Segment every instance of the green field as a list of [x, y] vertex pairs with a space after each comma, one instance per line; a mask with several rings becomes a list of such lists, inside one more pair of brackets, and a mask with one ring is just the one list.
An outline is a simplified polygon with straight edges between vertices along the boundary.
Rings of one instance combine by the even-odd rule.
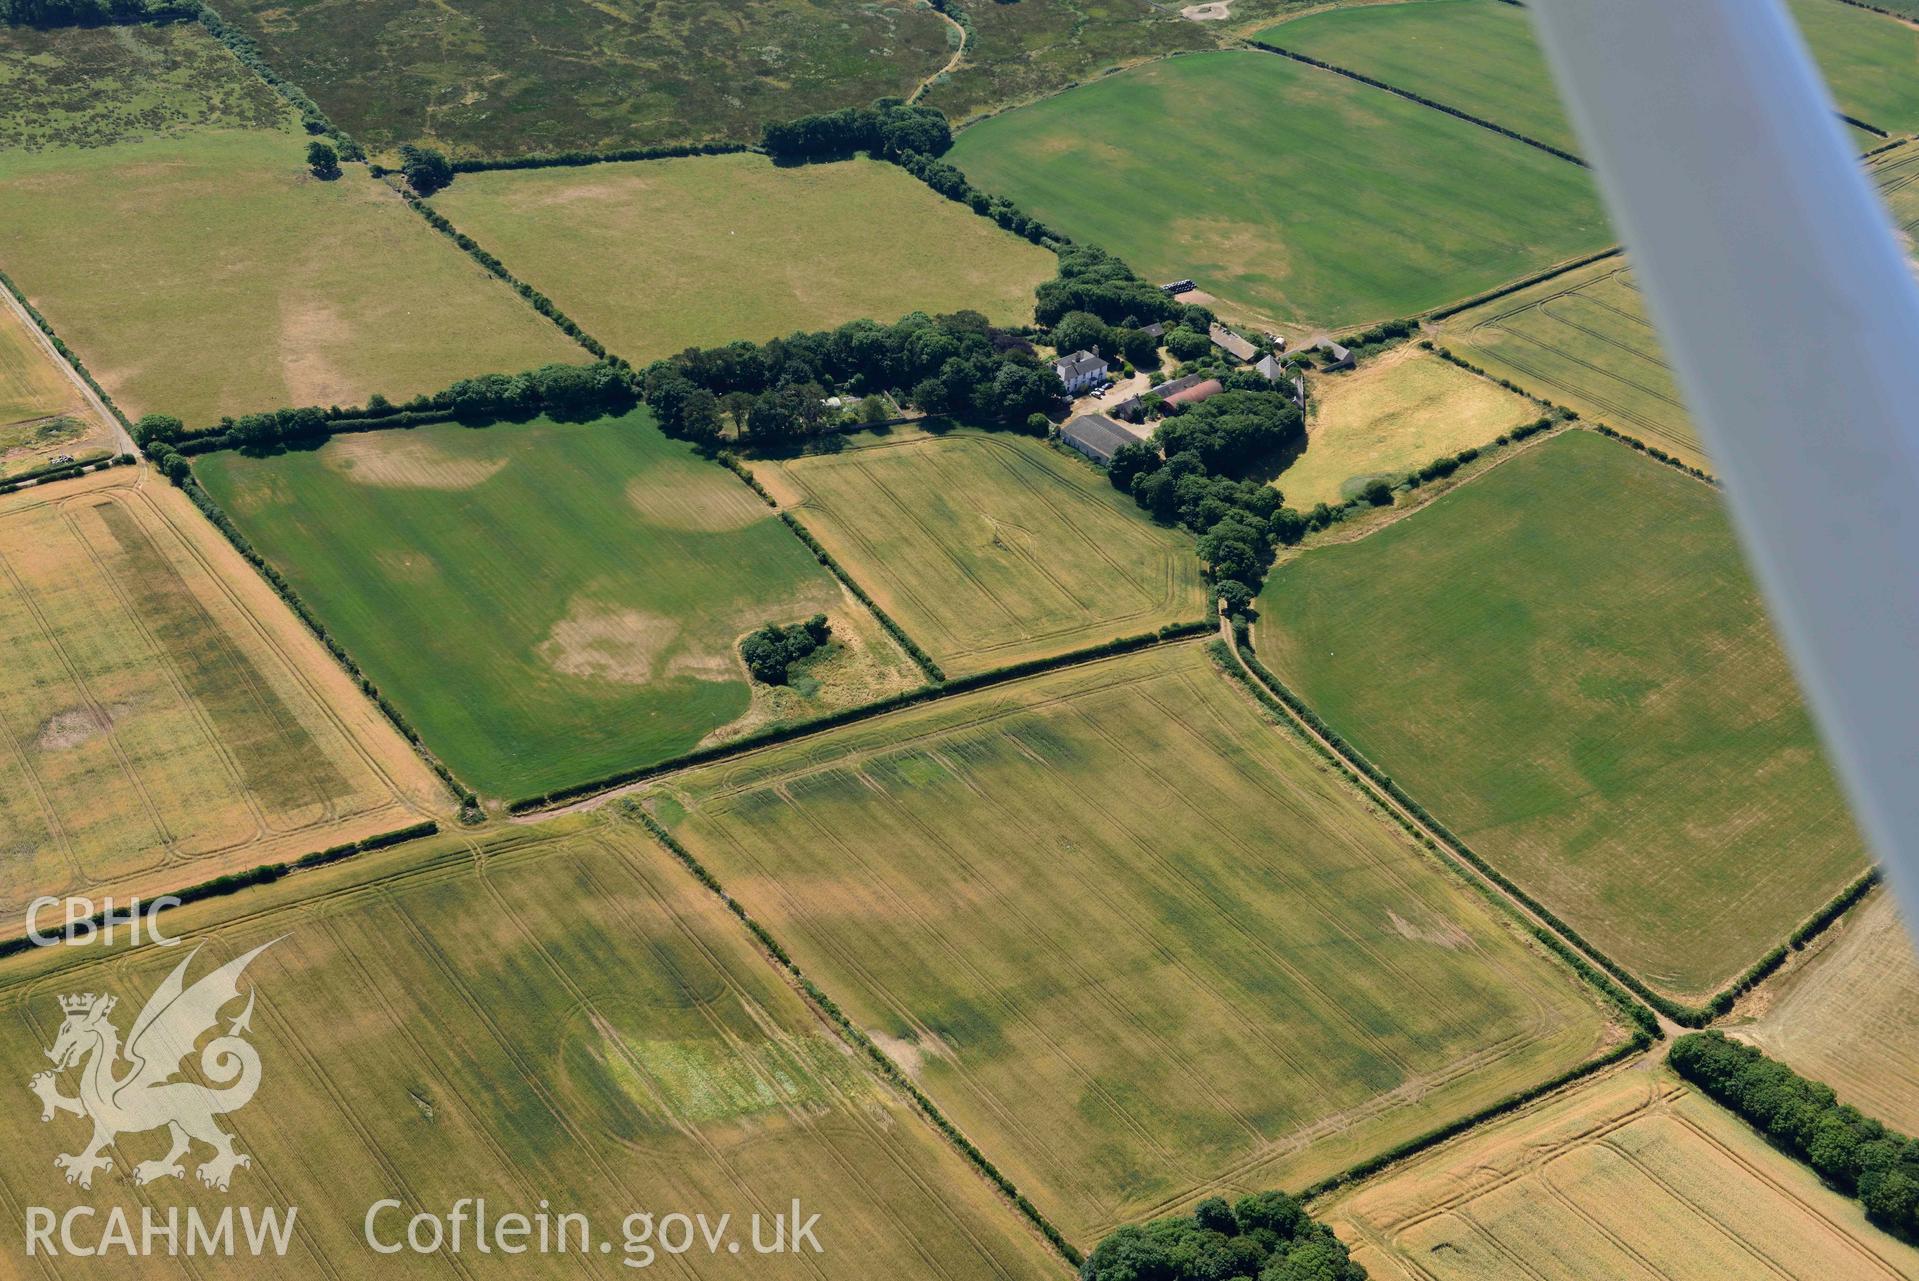
[[1342, 326], [1430, 309], [1606, 244], [1611, 235], [1587, 175], [1567, 162], [1440, 112], [1277, 55], [1234, 50], [1155, 62], [982, 122], [962, 134], [949, 158], [983, 189], [1005, 195], [1061, 232], [1117, 252], [1150, 279], [1193, 278], [1236, 316], [1302, 326]]
[[0, 148], [0, 263], [130, 416], [165, 411], [202, 427], [219, 417], [300, 404], [358, 404], [376, 391], [397, 400], [441, 388], [463, 376], [585, 358], [578, 347], [405, 207], [396, 194], [355, 165], [331, 183], [312, 178], [304, 164], [307, 136], [284, 105], [271, 113], [251, 74], [195, 24], [180, 24], [163, 37], [108, 31], [60, 32], [45, 60], [59, 63], [70, 35], [88, 56], [59, 74], [97, 76], [82, 93], [87, 119], [46, 137], [63, 145]]
[[1215, 48], [1219, 24], [1190, 22], [1176, 14], [1180, 6], [1145, 0], [956, 0], [973, 32], [960, 67], [934, 84], [923, 100], [957, 122], [1094, 78], [1110, 68], [1173, 52]]
[[1258, 640], [1268, 664], [1337, 729], [1478, 852], [1619, 962], [1664, 991], [1693, 998], [1716, 990], [1786, 935], [1864, 867], [1864, 854], [1712, 489], [1595, 434], [1576, 430], [1519, 453], [1435, 503], [1358, 541], [1312, 550], [1274, 570], [1261, 596]]
[[749, 712], [750, 692], [735, 642], [761, 623], [860, 612], [745, 484], [659, 434], [644, 411], [580, 426], [535, 422], [481, 429], [447, 425], [335, 438], [317, 450], [257, 458], [226, 451], [196, 461], [201, 480], [458, 776], [483, 793], [512, 798], [674, 756]]
[[1257, 39], [1373, 78], [1477, 116], [1575, 154], [1580, 150], [1524, 9], [1498, 0], [1419, 0], [1415, 3], [1379, 4], [1319, 10], [1261, 31]]
[[1534, 950], [1506, 917], [1417, 848], [1212, 665], [1204, 645], [1189, 642], [958, 697], [655, 783], [646, 803], [1051, 1219], [1082, 1246], [1120, 1222], [1170, 1210], [1205, 1190], [1297, 1187], [1582, 1060], [1607, 1038], [1605, 1014], [1567, 970]]
[[[1260, 31], [1259, 40], [1368, 76], [1577, 154], [1580, 148], [1523, 8], [1498, 0], [1419, 0], [1409, 3], [1365, 5], [1320, 10]], [[1790, 0], [1791, 8], [1844, 113], [1895, 134], [1919, 127], [1919, 30], [1836, 0]], [[1863, 150], [1881, 140], [1856, 129], [1850, 134]]]
[[[131, 1167], [166, 1151], [165, 1132], [124, 1132], [90, 1193], [66, 1184], [52, 1157], [83, 1148], [88, 1130], [68, 1114], [43, 1125], [26, 1087], [61, 1025], [60, 994], [91, 991], [118, 999], [109, 1018], [124, 1035], [150, 993], [190, 949], [49, 948], [0, 967], [0, 1062], [19, 1096], [0, 1118], [0, 1141], [12, 1155], [0, 1183], [11, 1205], [99, 1207], [78, 1233], [97, 1237], [109, 1206], [131, 1208], [137, 1244], [142, 1203], [184, 1210], [212, 1219], [229, 1203], [299, 1207], [286, 1258], [54, 1259], [34, 1275], [251, 1278], [635, 1275], [622, 1262], [685, 1278], [917, 1277], [941, 1281], [1038, 1281], [1065, 1276], [1065, 1266], [1020, 1216], [757, 952], [734, 917], [635, 825], [571, 823], [399, 851], [179, 914], [199, 951], [186, 980], [265, 943], [238, 983], [258, 998], [247, 1036], [261, 1061], [259, 1094], [220, 1121], [250, 1158], [224, 1197], [199, 1187], [194, 1168], [210, 1151], [196, 1143], [182, 1177], [135, 1188]], [[588, 1216], [590, 1255], [572, 1229], [566, 1253], [480, 1254], [469, 1203], [461, 1253], [373, 1255], [362, 1233], [369, 1207], [388, 1197], [403, 1203], [374, 1221], [379, 1240], [401, 1240], [416, 1210], [446, 1216], [459, 1198], [484, 1198], [489, 1221], [509, 1213]], [[740, 1252], [665, 1254], [666, 1214], [728, 1215]], [[797, 1197], [822, 1253], [753, 1254], [751, 1215], [762, 1214], [761, 1241]], [[651, 1214], [654, 1228], [651, 1256], [626, 1243], [629, 1213]], [[0, 1222], [0, 1250], [23, 1259], [22, 1214]], [[72, 1096], [79, 1072], [59, 1083]]]
[[38, 895], [158, 893], [404, 826], [449, 808], [446, 792], [306, 631], [179, 492], [138, 468], [119, 468], [46, 490], [36, 487], [0, 499], [0, 756], [0, 913], [18, 919]]
[[274, 129], [284, 124], [288, 104], [264, 82], [238, 66], [229, 52], [194, 23], [45, 29], [0, 25], [0, 149], [36, 151], [51, 147], [94, 147], [209, 128]]
[[1633, 277], [1623, 259], [1614, 256], [1451, 316], [1441, 323], [1439, 341], [1457, 355], [1530, 391], [1701, 466], [1707, 461]]
[[742, 339], [762, 340], [868, 317], [888, 323], [912, 311], [978, 310], [1001, 324], [1031, 324], [1035, 286], [1056, 272], [1053, 255], [938, 195], [894, 165], [868, 159], [784, 168], [751, 154], [463, 175], [433, 203], [461, 229], [503, 259], [516, 276], [540, 289], [610, 349], [637, 362]]
[[334, 121], [376, 152], [427, 139], [457, 155], [507, 155], [723, 139], [757, 141], [762, 123], [909, 93], [949, 60], [949, 28], [931, 9], [903, 0], [698, 0], [672, 5], [629, 0], [577, 5], [560, 0], [471, 0], [453, 7], [422, 0], [314, 0], [291, 6], [276, 0], [236, 0], [221, 11], [257, 40], [274, 68], [313, 95]]
[[936, 437], [908, 433], [832, 453], [755, 466], [762, 481], [950, 675], [962, 674], [1206, 616], [1206, 595], [1189, 538], [1151, 524], [1099, 474], [1037, 441], [1000, 434], [958, 432]]

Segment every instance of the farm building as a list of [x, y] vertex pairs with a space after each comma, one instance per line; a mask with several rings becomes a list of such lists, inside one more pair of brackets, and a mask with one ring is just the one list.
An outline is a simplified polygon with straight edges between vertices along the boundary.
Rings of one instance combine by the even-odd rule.
[[1216, 323], [1209, 327], [1209, 336], [1214, 346], [1242, 362], [1252, 360], [1257, 354], [1257, 349], [1249, 340]]
[[1082, 350], [1055, 360], [1054, 368], [1069, 395], [1075, 395], [1104, 380], [1108, 372], [1108, 363], [1091, 350]]
[[1150, 387], [1150, 394], [1159, 396], [1163, 399], [1196, 385], [1203, 380], [1204, 376], [1200, 374], [1188, 374]]
[[1138, 394], [1115, 403], [1107, 412], [1112, 417], [1134, 423], [1140, 422], [1144, 417], [1145, 411], [1142, 399]]
[[1327, 354], [1328, 360], [1324, 367], [1329, 370], [1341, 370], [1355, 368], [1356, 361], [1350, 349], [1330, 339], [1322, 339], [1316, 347]]
[[1109, 463], [1117, 450], [1125, 445], [1139, 442], [1142, 437], [1104, 414], [1090, 413], [1075, 417], [1060, 427], [1061, 442], [1102, 466]]
[[1142, 332], [1157, 340], [1163, 339], [1166, 331], [1166, 326], [1164, 322], [1155, 322], [1142, 327]]
[[1223, 385], [1218, 379], [1208, 378], [1166, 397], [1165, 403], [1169, 409], [1181, 408], [1204, 401], [1224, 390]]
[[1282, 380], [1285, 375], [1285, 365], [1274, 355], [1267, 355], [1255, 364], [1255, 371], [1269, 382], [1277, 382]]

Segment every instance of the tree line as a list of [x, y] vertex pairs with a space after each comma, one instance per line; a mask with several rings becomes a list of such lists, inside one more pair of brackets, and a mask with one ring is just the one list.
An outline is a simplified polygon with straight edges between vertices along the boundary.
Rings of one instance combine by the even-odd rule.
[[1834, 1186], [1859, 1200], [1874, 1223], [1909, 1239], [1919, 1235], [1919, 1141], [1898, 1133], [1850, 1105], [1840, 1104], [1830, 1086], [1804, 1077], [1752, 1047], [1715, 1030], [1678, 1037], [1669, 1053], [1669, 1062], [1680, 1075], [1763, 1132], [1776, 1145], [1808, 1165]]
[[1080, 1281], [1231, 1281], [1237, 1277], [1265, 1281], [1365, 1281], [1368, 1275], [1328, 1227], [1312, 1218], [1298, 1199], [1278, 1190], [1244, 1196], [1232, 1205], [1217, 1195], [1199, 1202], [1191, 1216], [1165, 1218], [1116, 1230], [1099, 1243], [1080, 1269]]
[[226, 448], [265, 450], [283, 446], [317, 444], [336, 432], [414, 426], [429, 422], [453, 420], [477, 424], [497, 420], [521, 420], [542, 414], [565, 420], [577, 420], [630, 410], [637, 401], [637, 387], [629, 367], [606, 360], [583, 366], [551, 364], [517, 374], [488, 374], [460, 380], [441, 392], [421, 395], [397, 404], [375, 393], [362, 408], [300, 407], [222, 418], [214, 428], [191, 433], [177, 416], [149, 413], [133, 424], [132, 437], [163, 473], [177, 480], [187, 467], [184, 455]]
[[45, 28], [131, 24], [197, 17], [199, 5], [192, 0], [0, 0], [0, 24]]
[[952, 131], [945, 116], [933, 108], [907, 105], [899, 98], [882, 98], [868, 107], [840, 109], [767, 124], [762, 129], [761, 148], [777, 163], [800, 163], [844, 159], [862, 151], [892, 161], [910, 153], [938, 157], [952, 146]]

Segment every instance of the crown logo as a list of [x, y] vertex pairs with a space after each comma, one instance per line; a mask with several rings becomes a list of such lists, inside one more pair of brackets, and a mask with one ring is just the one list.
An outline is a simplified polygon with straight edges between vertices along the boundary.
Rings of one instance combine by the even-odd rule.
[[59, 997], [61, 1008], [66, 1014], [76, 1014], [90, 1012], [98, 1004], [99, 1012], [103, 1014], [111, 1011], [115, 1002], [111, 997], [99, 997], [94, 994], [74, 994]]

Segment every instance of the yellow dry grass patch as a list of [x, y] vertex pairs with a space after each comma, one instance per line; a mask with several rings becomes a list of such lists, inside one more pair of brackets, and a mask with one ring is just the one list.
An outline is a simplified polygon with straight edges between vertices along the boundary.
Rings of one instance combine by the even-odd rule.
[[0, 499], [0, 841], [0, 909], [9, 913], [39, 894], [158, 892], [401, 826], [445, 808], [445, 795], [426, 768], [280, 601], [177, 491], [131, 468]]
[[1652, 1059], [1643, 1061], [1472, 1134], [1316, 1208], [1377, 1281], [1680, 1281], [1894, 1281], [1919, 1277], [1919, 1253], [1867, 1223], [1858, 1204], [1823, 1185], [1814, 1173], [1773, 1149], [1744, 1123], [1686, 1086]]
[[643, 520], [666, 528], [695, 532], [739, 530], [768, 517], [767, 505], [746, 485], [733, 486], [717, 492], [711, 482], [711, 464], [688, 459], [670, 461], [632, 479], [625, 490], [628, 500]]
[[83, 459], [101, 456], [112, 448], [112, 431], [92, 410], [66, 370], [59, 365], [29, 321], [8, 298], [0, 297], [0, 479], [46, 465], [53, 457], [64, 454]]
[[1919, 963], [1891, 894], [1879, 889], [1809, 949], [1805, 961], [1759, 994], [1765, 1005], [1756, 1022], [1738, 1028], [1736, 1033], [1805, 1075], [1826, 1082], [1848, 1103], [1906, 1133], [1919, 1133]]
[[1374, 479], [1395, 482], [1435, 458], [1485, 444], [1511, 428], [1538, 417], [1539, 410], [1531, 402], [1416, 347], [1406, 345], [1347, 373], [1317, 378], [1312, 385], [1306, 449], [1276, 480], [1290, 506], [1304, 510], [1319, 502], [1336, 503], [1354, 496]]
[[336, 435], [323, 455], [328, 466], [359, 483], [386, 487], [455, 490], [475, 488], [507, 465], [506, 457], [481, 458], [455, 454], [436, 445], [429, 437], [401, 432]]

